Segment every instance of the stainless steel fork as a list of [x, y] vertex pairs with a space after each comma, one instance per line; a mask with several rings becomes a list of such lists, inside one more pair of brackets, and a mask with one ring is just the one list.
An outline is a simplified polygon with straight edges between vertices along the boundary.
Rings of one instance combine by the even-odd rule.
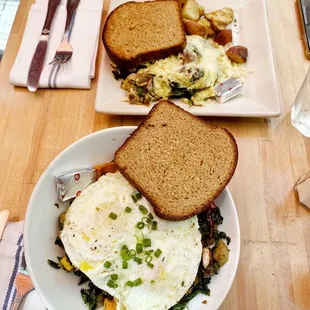
[[80, 0], [68, 0], [66, 10], [67, 8], [67, 15], [65, 29], [64, 35], [61, 43], [58, 47], [56, 51], [56, 53], [53, 60], [48, 64], [52, 65], [56, 65], [63, 64], [67, 62], [71, 59], [73, 53], [73, 49], [69, 42], [69, 33], [70, 29], [72, 26], [73, 16], [74, 16], [80, 2]]

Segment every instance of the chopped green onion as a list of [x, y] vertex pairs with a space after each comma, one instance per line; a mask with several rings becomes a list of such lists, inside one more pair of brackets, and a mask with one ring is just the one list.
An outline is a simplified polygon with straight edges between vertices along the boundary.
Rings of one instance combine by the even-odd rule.
[[163, 252], [159, 249], [157, 249], [154, 254], [156, 258], [157, 257], [158, 258], [162, 253]]
[[136, 246], [136, 252], [139, 254], [143, 252], [143, 245], [141, 243], [137, 243]]
[[113, 274], [112, 276], [111, 274], [111, 279], [114, 281], [118, 279], [118, 275], [117, 274]]
[[149, 212], [148, 216], [152, 221], [154, 218], [152, 214], [150, 213]]
[[153, 280], [150, 281], [151, 285], [152, 284], [156, 282]]
[[136, 257], [136, 251], [132, 249], [128, 252], [130, 253], [128, 254], [130, 259], [132, 259]]
[[135, 287], [136, 286], [140, 286], [138, 285], [142, 284], [142, 282], [141, 278], [139, 278], [133, 281]]
[[131, 281], [127, 281], [126, 285], [130, 287], [133, 287], [134, 285], [135, 284]]
[[128, 247], [125, 245], [123, 245], [121, 251], [121, 255], [122, 259], [126, 261], [130, 259], [129, 254], [128, 256], [129, 251]]
[[137, 240], [137, 241], [141, 241], [142, 242], [144, 238], [144, 235], [142, 231], [140, 230], [136, 230], [135, 232], [135, 236]]
[[107, 260], [104, 264], [104, 267], [108, 269], [110, 268], [112, 264], [108, 261]]
[[119, 285], [115, 284], [114, 283], [113, 288], [117, 288], [118, 286]]
[[154, 250], [147, 250], [149, 251], [145, 251], [146, 256], [147, 255], [151, 255], [153, 251], [154, 253]]
[[108, 287], [113, 288], [115, 284], [112, 280], [110, 280], [107, 282], [107, 286], [110, 286]]
[[135, 256], [134, 261], [140, 265], [141, 263], [142, 265], [142, 259], [137, 257], [136, 258]]
[[123, 245], [121, 250], [121, 254], [127, 254], [129, 250], [127, 246], [125, 245]]
[[154, 264], [150, 263], [147, 263], [148, 267], [150, 267], [152, 270], [154, 266]]
[[136, 226], [137, 226], [138, 229], [143, 229], [145, 225], [144, 224], [143, 222], [138, 222]]
[[124, 269], [128, 269], [128, 262], [127, 261], [123, 261], [122, 264], [122, 268]]
[[148, 212], [146, 208], [142, 205], [141, 206], [140, 204], [139, 209], [141, 212], [141, 213], [145, 215], [149, 213]]
[[184, 285], [184, 281], [182, 281], [182, 288]]
[[143, 246], [146, 247], [151, 247], [151, 239], [144, 239], [143, 242]]
[[111, 212], [109, 216], [111, 219], [116, 220], [117, 216], [115, 213]]
[[143, 224], [147, 225], [148, 226], [152, 223], [151, 219], [147, 217], [143, 217], [142, 220]]
[[146, 263], [150, 263], [152, 260], [152, 258], [149, 254], [147, 257], [146, 255], [145, 261]]
[[152, 230], [157, 230], [157, 223], [158, 225], [157, 221], [153, 221], [151, 226]]
[[142, 197], [141, 193], [137, 192], [136, 192], [131, 195], [131, 196], [133, 200], [135, 203], [142, 198]]
[[125, 210], [125, 212], [130, 213], [131, 213], [132, 209], [130, 207], [126, 207]]

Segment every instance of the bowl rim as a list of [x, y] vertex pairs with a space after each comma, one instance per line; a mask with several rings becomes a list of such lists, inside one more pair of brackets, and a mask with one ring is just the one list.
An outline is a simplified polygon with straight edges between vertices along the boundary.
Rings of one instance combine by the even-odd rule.
[[[41, 289], [40, 285], [37, 281], [34, 270], [32, 266], [30, 257], [28, 251], [28, 246], [26, 246], [30, 243], [29, 236], [30, 218], [34, 204], [34, 201], [41, 184], [44, 180], [50, 169], [55, 165], [57, 165], [58, 160], [78, 144], [95, 136], [100, 135], [107, 132], [116, 132], [126, 130], [130, 130], [134, 131], [138, 126], [115, 126], [117, 127], [106, 128], [89, 134], [75, 141], [60, 152], [50, 163], [44, 171], [37, 182], [29, 200], [27, 207], [25, 218], [24, 227], [24, 251], [25, 257], [27, 264], [27, 269], [30, 275], [34, 285], [36, 291], [46, 307], [53, 309], [53, 307], [50, 303]], [[236, 232], [237, 236], [236, 241], [236, 261], [232, 268], [231, 272], [232, 276], [229, 281], [227, 288], [223, 294], [223, 298], [217, 303], [216, 310], [226, 298], [227, 295], [230, 290], [236, 275], [239, 263], [241, 243], [240, 234], [240, 226], [237, 209], [231, 194], [228, 188], [226, 187], [223, 192], [226, 192], [230, 201], [232, 202], [233, 206], [233, 212], [236, 219], [236, 225], [237, 229]]]

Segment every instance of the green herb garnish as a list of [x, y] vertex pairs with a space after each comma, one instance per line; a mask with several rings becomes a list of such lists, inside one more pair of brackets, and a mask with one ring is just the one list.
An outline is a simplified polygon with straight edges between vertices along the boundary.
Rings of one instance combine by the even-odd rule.
[[140, 286], [138, 285], [142, 284], [142, 282], [141, 278], [139, 278], [133, 281], [135, 287], [136, 286]]
[[134, 260], [136, 263], [141, 264], [142, 264], [142, 259], [137, 257], [135, 257]]
[[153, 221], [151, 226], [152, 230], [157, 230], [157, 225], [158, 225], [157, 221]]
[[137, 192], [136, 192], [131, 195], [131, 196], [133, 200], [135, 203], [142, 198], [142, 197], [141, 193]]
[[117, 218], [117, 215], [115, 213], [111, 212], [109, 216], [109, 218], [113, 219], [114, 220], [118, 219]]
[[155, 256], [155, 257], [159, 258], [162, 253], [163, 252], [159, 249], [157, 249], [154, 254]]
[[143, 245], [141, 243], [137, 243], [136, 246], [136, 252], [139, 254], [143, 252]]
[[150, 267], [152, 270], [154, 266], [154, 264], [150, 263], [147, 263], [148, 267]]
[[125, 210], [125, 212], [130, 213], [131, 213], [132, 209], [130, 207], [126, 207]]
[[112, 263], [108, 261], [107, 260], [104, 264], [104, 267], [108, 269], [111, 267]]
[[146, 247], [151, 247], [151, 243], [152, 245], [151, 240], [152, 239], [144, 239], [143, 242], [143, 246]]
[[141, 213], [145, 215], [149, 213], [148, 212], [146, 208], [142, 205], [141, 206], [140, 204], [139, 209], [141, 212]]
[[138, 229], [143, 229], [145, 225], [144, 224], [143, 222], [138, 222], [136, 226], [137, 226]]

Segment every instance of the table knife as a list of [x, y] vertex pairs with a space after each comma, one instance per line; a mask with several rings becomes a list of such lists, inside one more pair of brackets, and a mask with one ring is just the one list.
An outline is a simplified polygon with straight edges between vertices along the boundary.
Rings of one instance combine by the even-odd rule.
[[0, 241], [1, 241], [3, 234], [4, 231], [9, 218], [10, 212], [9, 210], [4, 210], [0, 212]]
[[33, 56], [30, 66], [28, 74], [27, 83], [28, 90], [34, 93], [37, 89], [42, 70], [47, 49], [50, 30], [56, 12], [61, 0], [49, 0], [48, 5], [46, 17], [44, 24], [39, 41]]

